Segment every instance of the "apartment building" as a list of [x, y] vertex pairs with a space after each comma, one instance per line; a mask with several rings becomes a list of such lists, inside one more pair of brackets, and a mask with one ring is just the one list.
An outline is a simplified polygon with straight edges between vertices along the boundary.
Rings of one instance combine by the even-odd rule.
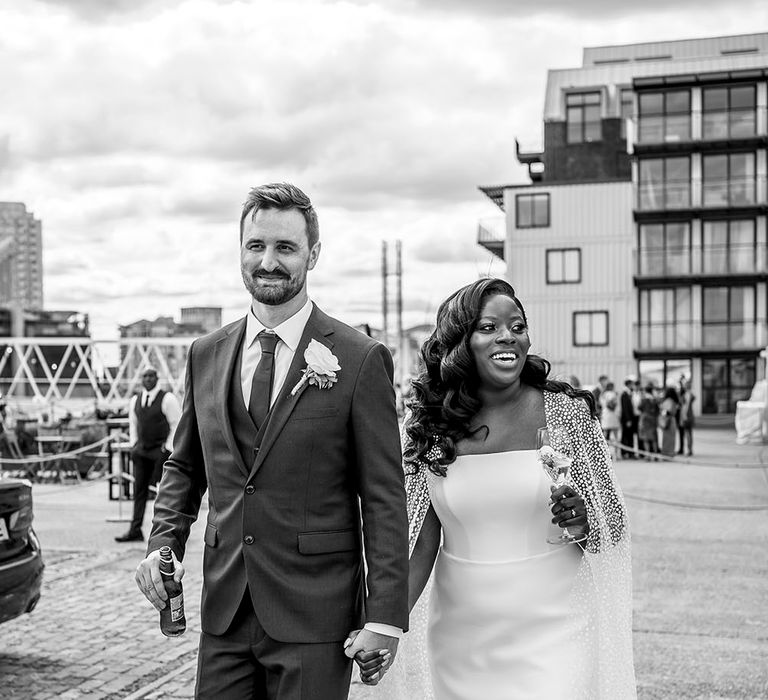
[[0, 306], [14, 305], [26, 309], [43, 309], [42, 231], [41, 221], [28, 212], [24, 204], [15, 202], [0, 202]]
[[747, 399], [757, 379], [765, 377], [766, 320], [768, 301], [766, 246], [768, 116], [768, 34], [746, 35], [584, 49], [582, 67], [549, 71], [544, 108], [544, 145], [540, 151], [522, 152], [518, 144], [518, 161], [529, 166], [530, 184], [480, 187], [506, 213], [503, 241], [480, 228], [479, 242], [506, 260], [508, 277], [527, 306], [535, 350], [550, 358], [556, 373], [593, 384], [601, 373], [620, 383], [628, 373], [661, 386], [689, 377], [702, 414], [733, 414], [737, 400]]

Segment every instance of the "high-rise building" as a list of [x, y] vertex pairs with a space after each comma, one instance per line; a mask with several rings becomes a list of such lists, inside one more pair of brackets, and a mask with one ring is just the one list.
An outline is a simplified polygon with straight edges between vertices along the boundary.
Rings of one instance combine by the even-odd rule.
[[24, 204], [12, 202], [0, 202], [0, 243], [11, 241], [13, 246], [0, 250], [0, 305], [16, 305], [21, 308], [37, 310], [43, 308], [42, 230], [41, 221], [34, 218], [33, 214], [27, 211]]
[[760, 354], [767, 344], [768, 276], [766, 217], [768, 210], [768, 33], [700, 39], [585, 48], [582, 67], [549, 71], [545, 98], [543, 150], [525, 153], [517, 146], [518, 160], [529, 167], [530, 184], [480, 188], [505, 212], [505, 235], [493, 236], [486, 225], [480, 228], [478, 242], [507, 261], [507, 276], [526, 306], [536, 351], [551, 359], [556, 374], [576, 377], [590, 385], [603, 373], [620, 383], [628, 373], [659, 386], [676, 383], [682, 375], [691, 379], [699, 413], [733, 414], [737, 400], [746, 399], [765, 370]]

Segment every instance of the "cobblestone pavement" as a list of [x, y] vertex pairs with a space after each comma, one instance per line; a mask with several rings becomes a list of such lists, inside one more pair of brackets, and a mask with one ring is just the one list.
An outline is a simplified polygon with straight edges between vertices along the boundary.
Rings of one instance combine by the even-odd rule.
[[[627, 497], [634, 537], [635, 641], [639, 697], [643, 700], [679, 699], [744, 700], [768, 697], [768, 558], [768, 510], [748, 510], [768, 505], [768, 480], [765, 469], [728, 469], [711, 464], [768, 462], [768, 449], [758, 446], [736, 446], [732, 430], [697, 431], [697, 456], [688, 463], [617, 462], [617, 471]], [[104, 484], [90, 484], [82, 487], [47, 485], [34, 487], [36, 525], [47, 565], [42, 599], [33, 614], [0, 625], [0, 698], [39, 700], [54, 698], [187, 699], [192, 697], [198, 636], [202, 537], [201, 519], [194, 525], [186, 560], [185, 595], [188, 630], [181, 638], [167, 639], [159, 632], [158, 615], [133, 584], [133, 572], [144, 551], [142, 545], [117, 545], [112, 538], [123, 531], [126, 524], [104, 522], [118, 513], [116, 503], [107, 501]]]

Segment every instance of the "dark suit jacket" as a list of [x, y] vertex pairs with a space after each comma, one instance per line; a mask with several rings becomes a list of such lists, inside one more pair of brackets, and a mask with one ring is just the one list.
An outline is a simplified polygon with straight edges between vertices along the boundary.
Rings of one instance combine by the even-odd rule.
[[[208, 488], [209, 512], [205, 535], [202, 630], [215, 635], [227, 630], [247, 585], [256, 615], [269, 637], [282, 642], [325, 642], [342, 640], [349, 631], [370, 620], [407, 628], [407, 582], [408, 564], [407, 521], [390, 352], [382, 345], [314, 308], [279, 396], [260, 434], [260, 447], [253, 463], [246, 463], [237, 449], [227, 408], [227, 395], [245, 328], [244, 318], [194, 342], [190, 348], [182, 415], [175, 436], [173, 453], [166, 463], [157, 499], [148, 552], [168, 544], [181, 560], [190, 528], [197, 515], [202, 496]], [[329, 347], [339, 360], [338, 382], [326, 390], [307, 385], [293, 397], [289, 396], [306, 364], [303, 353], [312, 338]], [[368, 571], [364, 583], [363, 543]]]

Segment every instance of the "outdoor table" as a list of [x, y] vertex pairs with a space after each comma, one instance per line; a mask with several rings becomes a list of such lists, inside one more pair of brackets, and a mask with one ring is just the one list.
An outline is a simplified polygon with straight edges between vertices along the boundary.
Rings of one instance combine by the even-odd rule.
[[[34, 438], [38, 448], [38, 455], [42, 457], [60, 453], [64, 440], [61, 435], [39, 435]], [[62, 460], [57, 459], [44, 462], [40, 462], [35, 473], [38, 479], [57, 478], [62, 481]]]

